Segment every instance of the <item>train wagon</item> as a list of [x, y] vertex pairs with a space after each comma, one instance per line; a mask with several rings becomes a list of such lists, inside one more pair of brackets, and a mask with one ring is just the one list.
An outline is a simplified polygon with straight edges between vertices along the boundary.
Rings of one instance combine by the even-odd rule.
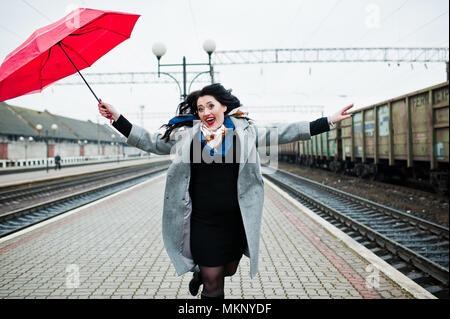
[[439, 190], [448, 191], [449, 157], [449, 81], [353, 111], [351, 118], [342, 121], [332, 130], [313, 137], [307, 141], [295, 142], [296, 146], [282, 145], [279, 149], [280, 161], [286, 158], [284, 151], [298, 149], [298, 154], [289, 153], [288, 157], [290, 161], [313, 167], [321, 167], [335, 172], [344, 171], [350, 174], [363, 177], [372, 177], [382, 180], [387, 176], [396, 176], [400, 178], [428, 184]]

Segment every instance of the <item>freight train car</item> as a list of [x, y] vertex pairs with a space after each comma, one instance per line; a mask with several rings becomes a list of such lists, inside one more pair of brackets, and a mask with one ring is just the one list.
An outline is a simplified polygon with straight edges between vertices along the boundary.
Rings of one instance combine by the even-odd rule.
[[351, 118], [342, 121], [332, 130], [313, 137], [309, 140], [291, 143], [279, 146], [279, 159], [315, 167], [320, 167], [336, 172], [344, 171], [350, 174], [362, 177], [370, 177], [383, 180], [388, 176], [423, 183], [441, 191], [448, 191], [449, 159], [449, 81], [353, 111]]

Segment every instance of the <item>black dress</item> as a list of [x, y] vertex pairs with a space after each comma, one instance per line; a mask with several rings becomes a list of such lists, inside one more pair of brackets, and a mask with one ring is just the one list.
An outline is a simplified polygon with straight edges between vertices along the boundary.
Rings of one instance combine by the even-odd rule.
[[[232, 156], [226, 160], [224, 156], [217, 154], [211, 157], [201, 144], [201, 149], [205, 155], [199, 157], [196, 164], [193, 160], [193, 143], [191, 143], [191, 176], [189, 190], [192, 202], [191, 229], [191, 235], [190, 239], [192, 255], [195, 263], [203, 266], [214, 267], [224, 265], [229, 262], [240, 259], [246, 247], [246, 236], [238, 201], [237, 186], [239, 163], [236, 151], [236, 137], [234, 134], [232, 146]], [[198, 141], [198, 137], [194, 137], [194, 141]]]

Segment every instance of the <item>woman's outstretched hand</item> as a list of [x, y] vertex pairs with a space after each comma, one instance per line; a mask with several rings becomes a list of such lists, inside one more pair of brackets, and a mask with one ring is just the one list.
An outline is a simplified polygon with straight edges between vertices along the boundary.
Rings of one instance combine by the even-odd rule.
[[328, 117], [328, 121], [334, 123], [334, 124], [348, 118], [352, 117], [352, 114], [346, 114], [346, 113], [349, 109], [353, 107], [353, 104], [350, 105], [345, 107], [339, 111]]
[[103, 102], [101, 99], [98, 105], [99, 112], [103, 117], [114, 120], [115, 122], [120, 117], [120, 113], [111, 105]]

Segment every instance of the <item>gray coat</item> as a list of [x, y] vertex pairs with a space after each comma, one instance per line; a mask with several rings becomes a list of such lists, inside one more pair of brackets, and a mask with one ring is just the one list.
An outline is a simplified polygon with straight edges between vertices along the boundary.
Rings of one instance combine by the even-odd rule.
[[[190, 167], [190, 148], [193, 137], [199, 132], [201, 121], [195, 121], [193, 127], [185, 127], [172, 132], [171, 139], [167, 142], [161, 139], [161, 133], [151, 133], [140, 127], [133, 125], [127, 143], [145, 151], [163, 155], [171, 154], [172, 162], [168, 170], [165, 189], [162, 225], [163, 238], [166, 250], [178, 274], [181, 275], [192, 270], [195, 265], [190, 250], [190, 219], [192, 210], [191, 199], [189, 195]], [[234, 124], [239, 146], [236, 151], [240, 159], [237, 187], [238, 187], [238, 200], [241, 212], [247, 240], [246, 256], [250, 258], [250, 277], [254, 277], [258, 271], [259, 242], [264, 198], [264, 189], [260, 166], [260, 157], [256, 147], [269, 145], [269, 139], [272, 145], [288, 143], [293, 141], [310, 139], [309, 122], [299, 122], [267, 127], [258, 126], [246, 119], [230, 117]]]

